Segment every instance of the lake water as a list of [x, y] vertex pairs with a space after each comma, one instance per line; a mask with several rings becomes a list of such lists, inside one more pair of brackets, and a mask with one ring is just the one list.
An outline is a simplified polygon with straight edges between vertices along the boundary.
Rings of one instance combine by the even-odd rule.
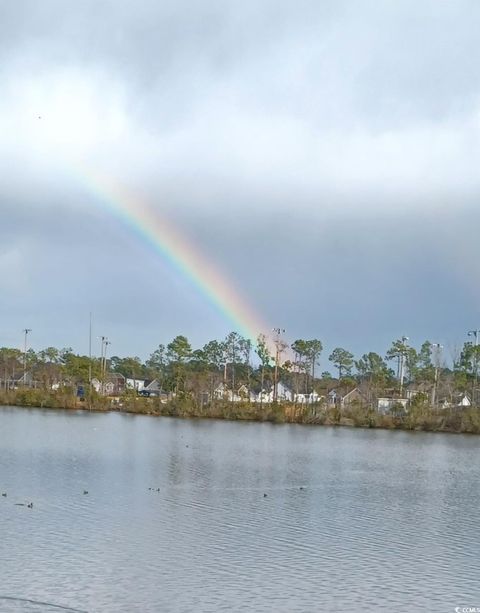
[[[162, 418], [126, 415], [17, 409], [0, 407], [0, 489], [8, 495], [0, 498], [0, 611], [62, 611], [44, 604], [15, 600], [21, 598], [85, 611], [132, 612], [280, 611], [297, 612], [331, 611], [454, 612], [456, 607], [480, 607], [480, 438], [472, 436]], [[33, 508], [16, 505], [33, 501]]]

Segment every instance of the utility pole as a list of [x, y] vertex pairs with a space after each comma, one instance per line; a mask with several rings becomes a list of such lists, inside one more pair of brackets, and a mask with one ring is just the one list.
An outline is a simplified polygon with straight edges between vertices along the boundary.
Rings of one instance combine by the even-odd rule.
[[432, 393], [432, 405], [435, 409], [437, 398], [437, 393], [439, 374], [440, 362], [440, 358], [441, 352], [444, 346], [438, 343], [433, 343], [432, 347], [434, 350], [434, 366], [435, 370], [434, 379], [434, 385]]
[[88, 407], [91, 411], [92, 389], [92, 311], [89, 314], [89, 372], [88, 376], [89, 380], [88, 397]]
[[107, 353], [108, 345], [112, 343], [106, 337], [105, 342], [104, 362], [104, 374], [103, 378], [104, 382], [104, 387], [105, 389], [105, 384], [107, 372]]
[[106, 353], [106, 344], [108, 340], [106, 336], [101, 336], [101, 353], [100, 366], [101, 388], [101, 392], [104, 396], [105, 386], [105, 377], [104, 375], [105, 367], [104, 365]]
[[223, 358], [224, 358], [223, 371], [223, 383], [222, 400], [228, 399], [227, 390], [227, 375], [228, 353], [228, 345], [226, 341], [222, 344]]
[[232, 334], [232, 344], [231, 348], [232, 352], [232, 370], [231, 374], [232, 382], [232, 394], [231, 399], [232, 403], [234, 402], [235, 390], [235, 339]]
[[468, 336], [474, 336], [474, 341], [473, 345], [474, 349], [473, 364], [474, 374], [472, 388], [472, 405], [476, 407], [476, 390], [478, 379], [478, 354], [477, 356], [478, 348], [477, 350], [480, 331], [479, 329], [475, 329], [477, 330], [472, 330], [468, 332]]
[[27, 339], [28, 333], [32, 331], [31, 329], [25, 328], [24, 330], [23, 328], [24, 337], [24, 341], [23, 372], [23, 383], [25, 387], [26, 385], [26, 375], [27, 353]]
[[404, 336], [402, 338], [403, 348], [401, 349], [400, 362], [400, 371], [399, 375], [400, 385], [400, 398], [402, 398], [403, 390], [404, 371], [405, 365], [406, 351], [407, 347], [406, 343], [409, 339], [408, 337]]
[[285, 329], [281, 328], [273, 328], [272, 330], [276, 335], [274, 342], [276, 348], [275, 357], [274, 380], [273, 401], [277, 403], [278, 393], [278, 375], [279, 361], [281, 338], [281, 334], [285, 333]]

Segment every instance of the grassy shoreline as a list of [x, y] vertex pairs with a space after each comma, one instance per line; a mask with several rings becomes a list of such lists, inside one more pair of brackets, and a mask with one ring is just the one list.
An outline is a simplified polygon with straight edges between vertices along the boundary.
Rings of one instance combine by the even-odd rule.
[[480, 408], [471, 408], [460, 411], [434, 411], [429, 407], [413, 410], [406, 416], [381, 415], [369, 408], [360, 406], [342, 410], [313, 405], [305, 406], [288, 403], [271, 404], [215, 402], [207, 405], [196, 403], [192, 398], [175, 398], [164, 404], [155, 398], [134, 398], [128, 395], [113, 404], [112, 399], [99, 396], [94, 397], [90, 404], [86, 401], [81, 401], [69, 392], [51, 392], [35, 389], [4, 391], [0, 393], [0, 404], [19, 407], [76, 410], [100, 412], [122, 412], [126, 413], [187, 418], [219, 419], [279, 423], [292, 423], [314, 425], [389, 429], [415, 431], [480, 434]]

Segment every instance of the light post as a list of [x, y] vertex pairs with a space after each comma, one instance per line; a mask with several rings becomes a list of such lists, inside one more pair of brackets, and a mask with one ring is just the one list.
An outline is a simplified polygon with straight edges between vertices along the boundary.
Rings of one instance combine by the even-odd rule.
[[88, 380], [89, 384], [88, 393], [88, 407], [90, 411], [92, 407], [92, 314], [90, 311], [89, 316], [89, 365]]
[[468, 332], [468, 336], [474, 336], [474, 341], [473, 345], [474, 349], [473, 362], [474, 378], [472, 388], [472, 405], [476, 406], [476, 397], [475, 399], [478, 376], [478, 360], [477, 351], [480, 329], [475, 329], [477, 330], [472, 330]]
[[104, 370], [103, 374], [104, 388], [104, 392], [105, 394], [105, 389], [107, 370], [107, 355], [108, 345], [112, 344], [111, 343], [108, 339], [109, 338], [106, 338], [104, 343], [105, 347], [104, 356]]
[[26, 385], [26, 375], [27, 353], [27, 339], [28, 333], [32, 331], [31, 329], [25, 328], [24, 330], [23, 328], [24, 338], [24, 346], [23, 367], [23, 383], [25, 387]]
[[106, 336], [101, 336], [101, 358], [100, 365], [101, 379], [102, 379], [101, 383], [101, 387], [102, 395], [106, 394], [105, 393], [105, 387], [106, 369], [106, 365], [107, 347], [110, 343]]
[[438, 343], [433, 343], [432, 347], [434, 350], [434, 384], [432, 394], [432, 406], [435, 408], [437, 397], [437, 391], [439, 375], [440, 361], [441, 352], [444, 346]]
[[233, 403], [235, 400], [235, 357], [236, 359], [235, 352], [235, 338], [232, 334], [231, 352], [232, 350], [232, 371], [231, 373], [232, 387], [231, 402]]
[[408, 347], [405, 343], [410, 339], [404, 335], [401, 340], [402, 340], [403, 346], [401, 349], [400, 360], [400, 370], [399, 374], [400, 386], [400, 398], [402, 398], [403, 388], [404, 372], [406, 353]]
[[273, 401], [277, 403], [278, 393], [278, 375], [279, 359], [281, 339], [281, 334], [285, 333], [285, 329], [281, 328], [273, 328], [272, 330], [276, 335], [274, 342], [276, 348], [275, 357], [274, 380]]
[[102, 396], [104, 392], [104, 388], [103, 367], [104, 346], [104, 344], [106, 337], [104, 336], [100, 336], [101, 342], [101, 346], [100, 367], [100, 378], [101, 380], [100, 385], [100, 389]]

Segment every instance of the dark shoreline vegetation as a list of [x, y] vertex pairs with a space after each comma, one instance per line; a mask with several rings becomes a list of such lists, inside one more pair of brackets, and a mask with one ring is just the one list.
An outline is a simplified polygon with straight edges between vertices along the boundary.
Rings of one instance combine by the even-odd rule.
[[342, 426], [362, 428], [375, 428], [396, 430], [480, 434], [480, 408], [470, 408], [463, 410], [414, 410], [404, 415], [383, 415], [367, 407], [353, 406], [340, 410], [336, 408], [326, 408], [320, 405], [306, 405], [300, 406], [293, 403], [258, 403], [217, 401], [209, 404], [200, 405], [189, 398], [175, 398], [165, 402], [157, 398], [124, 397], [119, 403], [97, 395], [89, 405], [87, 401], [80, 401], [72, 390], [52, 393], [36, 389], [24, 389], [0, 393], [0, 405], [5, 406], [13, 406], [21, 408], [35, 408], [90, 411], [97, 412], [118, 412], [142, 415], [189, 418], [233, 420], [330, 426]]
[[346, 348], [336, 347], [327, 358], [336, 373], [325, 371], [318, 373], [323, 346], [319, 339], [298, 339], [288, 345], [282, 337], [283, 330], [276, 329], [272, 339], [260, 334], [254, 343], [233, 331], [223, 341], [213, 340], [195, 350], [186, 337], [179, 335], [166, 345], [161, 345], [144, 361], [137, 357], [106, 356], [109, 340], [101, 336], [101, 358], [75, 354], [71, 348], [60, 349], [49, 347], [40, 351], [0, 348], [0, 402], [6, 405], [103, 411], [117, 410], [131, 413], [198, 418], [210, 418], [360, 427], [451, 432], [480, 433], [480, 397], [478, 393], [478, 367], [480, 363], [479, 329], [470, 333], [474, 341], [465, 343], [452, 357], [451, 366], [447, 366], [439, 344], [426, 341], [416, 350], [405, 337], [394, 341], [384, 357], [374, 352], [365, 353], [358, 360]]

